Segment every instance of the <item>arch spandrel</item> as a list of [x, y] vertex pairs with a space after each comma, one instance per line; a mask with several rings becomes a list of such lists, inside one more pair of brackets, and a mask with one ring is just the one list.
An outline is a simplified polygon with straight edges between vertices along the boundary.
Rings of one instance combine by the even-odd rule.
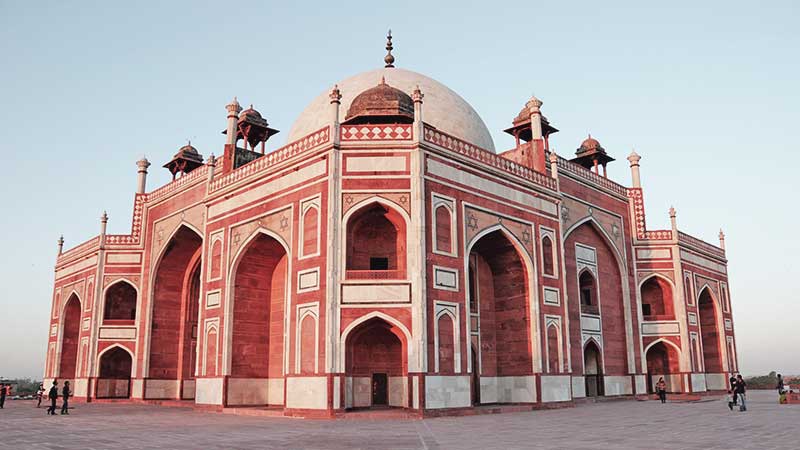
[[624, 241], [624, 225], [621, 218], [613, 215], [582, 202], [577, 201], [569, 197], [564, 197], [560, 213], [563, 225], [562, 230], [569, 230], [589, 218], [593, 219], [596, 225], [602, 228], [606, 235], [613, 241], [615, 246], [619, 249], [625, 248]]
[[259, 229], [266, 229], [278, 236], [289, 245], [292, 241], [293, 208], [290, 206], [283, 209], [271, 212], [267, 214], [253, 219], [245, 223], [232, 227], [229, 248], [230, 255], [237, 255], [242, 245]]
[[672, 283], [673, 287], [675, 283], [673, 271], [637, 271], [638, 283], [639, 285], [643, 284], [643, 282], [650, 278], [654, 276], [668, 279]]
[[471, 243], [475, 238], [488, 228], [500, 225], [507, 231], [514, 236], [525, 249], [529, 257], [534, 258], [534, 236], [531, 225], [523, 222], [518, 221], [478, 209], [469, 207], [465, 207], [464, 212], [466, 235], [464, 241], [466, 243]]
[[342, 195], [342, 216], [345, 216], [349, 210], [358, 205], [363, 206], [363, 201], [370, 198], [381, 198], [390, 202], [402, 209], [408, 214], [411, 215], [411, 197], [410, 193], [401, 193], [382, 193], [378, 194], [372, 193], [346, 193]]
[[174, 214], [166, 218], [155, 223], [152, 239], [152, 249], [151, 254], [156, 259], [162, 252], [162, 250], [167, 244], [180, 226], [186, 226], [196, 232], [201, 236], [203, 235], [202, 231], [204, 229], [205, 217], [204, 205], [202, 204]]

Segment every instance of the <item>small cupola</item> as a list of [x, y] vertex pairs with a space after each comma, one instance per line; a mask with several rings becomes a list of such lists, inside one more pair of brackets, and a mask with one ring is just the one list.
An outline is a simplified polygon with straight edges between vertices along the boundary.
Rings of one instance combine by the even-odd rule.
[[599, 174], [599, 167], [602, 166], [603, 170], [603, 176], [606, 176], [606, 164], [615, 160], [615, 159], [608, 155], [605, 150], [598, 141], [589, 134], [576, 151], [576, 156], [571, 161]]
[[[265, 153], [265, 142], [272, 136], [280, 132], [279, 130], [270, 128], [268, 123], [256, 109], [251, 105], [248, 109], [243, 110], [238, 117], [237, 126], [237, 134], [233, 142], [237, 142], [242, 138], [244, 141], [244, 146], [247, 150], [249, 145], [249, 150], [254, 150], [257, 144], [261, 143], [261, 154]], [[228, 130], [224, 130], [222, 134], [227, 134]]]
[[381, 82], [376, 86], [362, 92], [353, 99], [343, 123], [348, 124], [376, 124], [399, 123], [414, 123], [414, 104], [412, 98], [401, 90], [388, 85], [382, 76]]
[[192, 146], [190, 140], [185, 146], [181, 147], [171, 160], [163, 166], [169, 170], [175, 180], [178, 174], [184, 175], [203, 165], [204, 161], [202, 155], [198, 152], [196, 148]]
[[[526, 104], [512, 122], [512, 127], [506, 129], [503, 131], [513, 136], [514, 136], [518, 143], [521, 141], [528, 142], [532, 140], [532, 129], [530, 109]], [[540, 118], [542, 133], [543, 138], [547, 141], [549, 140], [549, 135], [558, 132], [559, 130], [552, 126], [549, 121], [545, 116], [541, 115]]]

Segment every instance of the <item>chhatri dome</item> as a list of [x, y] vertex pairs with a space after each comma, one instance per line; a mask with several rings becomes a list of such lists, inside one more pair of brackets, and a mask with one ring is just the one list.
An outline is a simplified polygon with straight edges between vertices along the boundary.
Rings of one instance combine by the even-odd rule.
[[[424, 106], [423, 121], [446, 133], [491, 151], [496, 150], [490, 133], [480, 116], [462, 97], [438, 81], [413, 71], [393, 67], [394, 59], [388, 60], [391, 55], [387, 55], [386, 67], [361, 73], [336, 83], [341, 93], [341, 109], [343, 118], [351, 109], [351, 105], [358, 95], [383, 83], [410, 96], [418, 85], [424, 96]], [[292, 126], [288, 136], [288, 143], [297, 140], [327, 125], [330, 119], [329, 110], [330, 98], [328, 89], [315, 98], [302, 112]]]

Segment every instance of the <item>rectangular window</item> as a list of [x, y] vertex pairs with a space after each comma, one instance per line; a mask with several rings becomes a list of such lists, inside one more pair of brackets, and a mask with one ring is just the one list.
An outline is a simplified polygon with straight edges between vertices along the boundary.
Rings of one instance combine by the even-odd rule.
[[370, 270], [388, 270], [389, 268], [388, 257], [370, 257]]

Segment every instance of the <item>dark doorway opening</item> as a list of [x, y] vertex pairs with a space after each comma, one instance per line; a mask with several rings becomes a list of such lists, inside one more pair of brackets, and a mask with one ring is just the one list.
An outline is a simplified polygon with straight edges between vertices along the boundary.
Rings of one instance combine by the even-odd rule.
[[388, 406], [388, 378], [386, 373], [373, 373], [372, 378], [372, 406]]

